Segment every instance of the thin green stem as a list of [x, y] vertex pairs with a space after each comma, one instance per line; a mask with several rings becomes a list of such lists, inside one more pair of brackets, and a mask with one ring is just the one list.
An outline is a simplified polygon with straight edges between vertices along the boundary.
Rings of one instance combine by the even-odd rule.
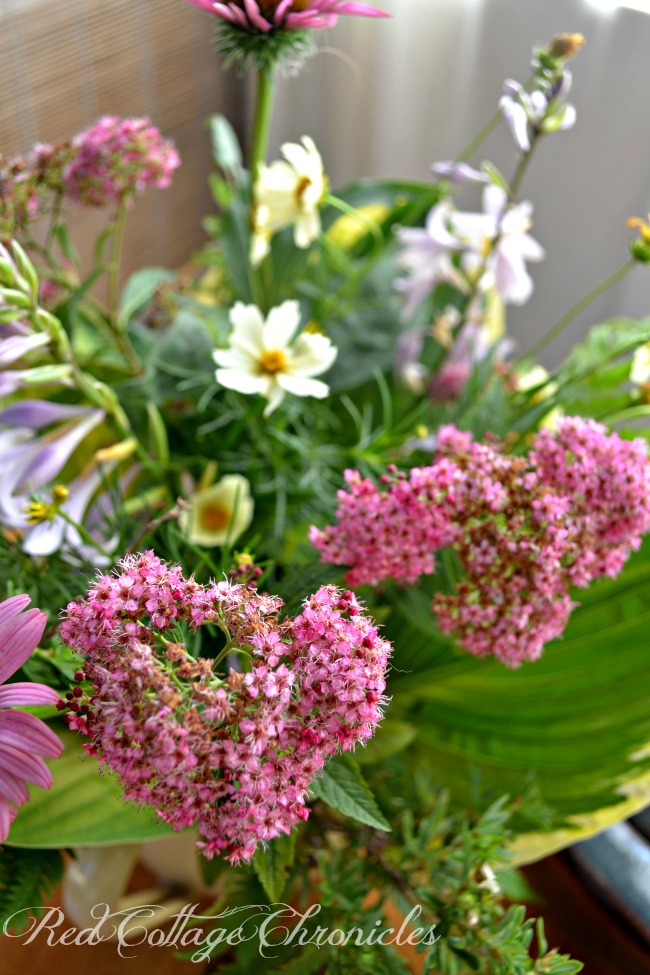
[[110, 261], [108, 267], [108, 309], [109, 319], [116, 335], [119, 331], [118, 317], [119, 303], [119, 276], [126, 215], [126, 200], [122, 199], [119, 205], [114, 225]]
[[256, 178], [258, 166], [265, 164], [274, 99], [274, 77], [272, 69], [260, 68], [257, 73], [257, 86], [255, 112], [254, 116], [250, 156], [250, 168], [253, 180]]
[[63, 510], [59, 509], [57, 516], [61, 517], [65, 522], [76, 529], [83, 541], [95, 548], [101, 554], [112, 561], [113, 556], [86, 530], [84, 526], [74, 520]]
[[466, 162], [497, 127], [502, 117], [502, 110], [500, 107], [462, 151], [461, 153], [456, 156], [455, 162]]
[[373, 236], [375, 243], [378, 247], [382, 246], [384, 242], [381, 231], [375, 222], [371, 220], [364, 214], [357, 209], [340, 198], [328, 193], [323, 201], [327, 204], [335, 208], [364, 226], [367, 231]]
[[627, 275], [637, 262], [632, 258], [619, 268], [581, 299], [536, 343], [525, 353], [525, 357], [535, 357], [557, 337], [571, 321], [607, 290]]
[[510, 183], [509, 194], [510, 200], [514, 201], [519, 190], [532, 156], [533, 149], [537, 140], [537, 136], [533, 136], [531, 143], [531, 148], [521, 156]]

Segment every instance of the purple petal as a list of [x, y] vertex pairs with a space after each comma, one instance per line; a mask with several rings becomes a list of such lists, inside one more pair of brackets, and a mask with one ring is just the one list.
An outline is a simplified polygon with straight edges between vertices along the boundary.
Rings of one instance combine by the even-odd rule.
[[46, 614], [35, 608], [12, 620], [0, 629], [0, 684], [7, 680], [27, 659], [38, 644], [44, 630], [47, 619]]
[[0, 770], [5, 769], [13, 775], [26, 781], [32, 782], [44, 788], [50, 788], [53, 781], [51, 773], [42, 758], [37, 757], [4, 741], [4, 737], [0, 732]]
[[508, 97], [503, 97], [500, 101], [500, 106], [511, 130], [515, 142], [517, 146], [522, 153], [526, 153], [530, 151], [530, 142], [528, 132], [528, 118], [525, 110], [522, 105], [514, 101]]
[[23, 426], [38, 429], [56, 422], [78, 416], [87, 415], [91, 412], [87, 408], [83, 407], [60, 404], [46, 401], [25, 399], [13, 404], [0, 413], [0, 421], [10, 426]]
[[463, 162], [445, 161], [441, 161], [433, 164], [432, 168], [435, 173], [449, 179], [453, 184], [458, 185], [475, 182], [480, 183], [484, 183], [488, 182], [488, 177], [483, 173], [475, 169]]
[[42, 438], [44, 445], [32, 459], [21, 473], [20, 478], [16, 485], [17, 490], [26, 489], [37, 490], [54, 479], [67, 462], [76, 448], [89, 432], [103, 420], [105, 413], [101, 410], [93, 410], [86, 417], [62, 434], [49, 441], [47, 437]]
[[264, 17], [262, 15], [256, 0], [243, 0], [246, 13], [252, 25], [261, 31], [267, 33], [271, 31], [273, 25]]
[[37, 705], [55, 705], [60, 698], [59, 692], [43, 684], [32, 682], [16, 682], [0, 687], [0, 708], [21, 707]]
[[26, 594], [20, 594], [7, 599], [0, 604], [0, 628], [16, 617], [31, 601], [31, 597]]
[[1, 790], [2, 786], [2, 773], [0, 773], [0, 843], [4, 843], [8, 836], [11, 822], [13, 818], [11, 809], [3, 795]]
[[19, 778], [3, 769], [0, 773], [0, 799], [6, 797], [17, 806], [23, 805], [29, 798], [29, 792], [24, 779]]
[[48, 725], [34, 715], [20, 711], [7, 710], [0, 713], [0, 748], [3, 741], [16, 748], [28, 750], [31, 755], [55, 758], [59, 756], [64, 748], [60, 739]]
[[44, 333], [39, 333], [25, 336], [14, 336], [6, 339], [0, 343], [0, 366], [4, 366], [14, 362], [21, 357], [34, 349], [48, 344], [50, 340], [48, 336]]

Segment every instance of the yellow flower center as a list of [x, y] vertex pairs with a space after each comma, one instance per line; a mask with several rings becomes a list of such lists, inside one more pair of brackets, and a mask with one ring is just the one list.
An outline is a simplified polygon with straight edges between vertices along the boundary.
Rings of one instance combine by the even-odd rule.
[[213, 503], [202, 507], [199, 514], [199, 520], [202, 528], [208, 531], [218, 531], [224, 529], [230, 524], [232, 512], [221, 505]]
[[281, 350], [266, 350], [260, 355], [260, 372], [272, 375], [286, 370], [287, 360], [285, 353]]
[[295, 193], [296, 203], [298, 207], [302, 207], [302, 197], [306, 190], [312, 185], [312, 181], [307, 176], [301, 177], [296, 186], [294, 193]]

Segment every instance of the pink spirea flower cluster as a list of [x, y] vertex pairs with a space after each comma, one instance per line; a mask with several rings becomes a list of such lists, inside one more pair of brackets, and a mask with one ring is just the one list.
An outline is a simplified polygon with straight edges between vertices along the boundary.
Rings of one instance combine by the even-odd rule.
[[121, 118], [114, 116], [104, 116], [86, 130], [75, 137], [72, 143], [72, 158], [64, 168], [63, 177], [66, 194], [79, 203], [98, 207], [124, 200], [129, 201], [149, 186], [164, 188], [170, 184], [173, 172], [181, 163], [173, 142], [164, 138], [148, 118]]
[[[310, 814], [305, 802], [310, 783], [331, 756], [371, 737], [381, 717], [389, 648], [352, 593], [325, 586], [305, 601], [302, 613], [294, 619], [280, 617], [281, 599], [257, 592], [253, 585], [236, 585], [225, 581], [202, 586], [148, 552], [123, 558], [112, 575], [99, 576], [83, 602], [68, 605], [60, 636], [84, 658], [84, 676], [95, 686], [86, 704], [82, 693], [72, 699], [69, 725], [93, 737], [87, 748], [120, 775], [126, 799], [156, 807], [161, 818], [175, 829], [196, 824], [203, 838], [199, 846], [208, 858], [221, 853], [234, 863], [251, 858], [258, 843], [284, 834]], [[161, 637], [180, 623], [194, 630], [209, 622], [220, 628], [234, 646], [247, 648], [252, 658], [249, 672], [217, 676], [210, 659], [192, 657], [183, 644]]]
[[221, 3], [214, 0], [187, 0], [190, 4], [215, 14], [226, 22], [245, 31], [267, 33], [277, 30], [293, 31], [298, 30], [330, 28], [334, 26], [339, 15], [351, 14], [365, 16], [384, 17], [389, 15], [365, 3], [351, 2], [344, 0], [227, 0]]
[[320, 530], [312, 526], [310, 537], [324, 561], [351, 566], [345, 578], [349, 585], [376, 584], [389, 577], [408, 585], [434, 570], [434, 551], [449, 546], [457, 555], [463, 575], [453, 594], [436, 594], [431, 607], [444, 633], [453, 633], [464, 648], [478, 656], [494, 655], [510, 667], [538, 658], [547, 642], [562, 635], [574, 604], [568, 591], [571, 585], [584, 586], [600, 575], [615, 576], [650, 526], [650, 466], [643, 441], [625, 441], [594, 421], [571, 416], [562, 420], [557, 431], [539, 433], [528, 458], [507, 455], [496, 439], [481, 444], [452, 427], [442, 427], [438, 439], [438, 455], [433, 465], [389, 476], [387, 489], [381, 490], [354, 472], [345, 472], [350, 490], [340, 491], [336, 525]]

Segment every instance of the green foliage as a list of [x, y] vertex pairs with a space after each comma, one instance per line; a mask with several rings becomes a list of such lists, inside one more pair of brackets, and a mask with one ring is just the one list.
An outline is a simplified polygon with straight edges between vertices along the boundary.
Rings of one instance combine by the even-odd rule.
[[343, 815], [380, 830], [390, 830], [390, 826], [378, 807], [370, 789], [364, 779], [357, 762], [348, 752], [330, 760], [325, 767], [321, 777], [314, 780], [311, 787], [312, 794]]
[[541, 659], [511, 671], [495, 660], [478, 660], [458, 650], [439, 632], [428, 606], [431, 591], [441, 585], [439, 578], [392, 597], [393, 607], [384, 634], [395, 642], [394, 668], [387, 688], [392, 695], [391, 718], [407, 720], [418, 729], [418, 738], [409, 750], [411, 760], [425, 763], [441, 783], [452, 789], [454, 803], [461, 809], [473, 804], [470, 769], [479, 776], [486, 798], [519, 792], [528, 773], [534, 769], [544, 799], [553, 806], [561, 820], [576, 815], [588, 816], [623, 802], [621, 786], [641, 777], [650, 767], [648, 757], [631, 759], [650, 739], [650, 716], [647, 706], [650, 684], [647, 666], [647, 622], [650, 612], [650, 544], [646, 542], [619, 578], [599, 582], [574, 594], [579, 602], [563, 638], [547, 646]]
[[252, 859], [251, 864], [261, 883], [270, 902], [274, 903], [280, 900], [288, 879], [289, 874], [294, 863], [297, 833], [294, 829], [288, 836], [282, 836], [272, 841], [264, 848], [259, 849]]
[[40, 908], [60, 883], [63, 872], [63, 859], [60, 851], [56, 849], [44, 849], [34, 850], [0, 846], [0, 933], [8, 931], [18, 933], [24, 930], [30, 923], [30, 911]]
[[124, 330], [133, 317], [141, 310], [150, 303], [162, 283], [175, 280], [175, 273], [164, 268], [151, 267], [141, 269], [131, 275], [124, 287], [121, 298], [119, 314], [119, 327]]

